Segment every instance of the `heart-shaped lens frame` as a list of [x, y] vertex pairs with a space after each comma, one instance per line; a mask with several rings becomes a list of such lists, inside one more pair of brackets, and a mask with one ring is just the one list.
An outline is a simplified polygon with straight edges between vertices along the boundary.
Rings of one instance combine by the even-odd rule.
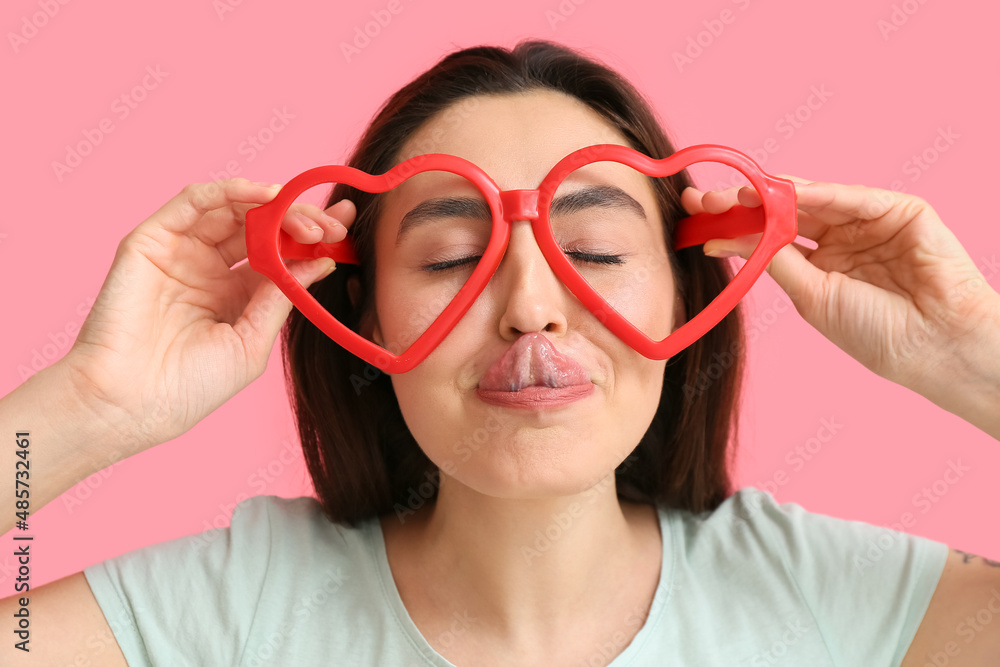
[[[667, 359], [686, 348], [722, 320], [747, 293], [777, 252], [797, 237], [795, 191], [793, 182], [766, 174], [751, 158], [734, 149], [712, 143], [686, 147], [665, 158], [654, 159], [627, 146], [603, 144], [582, 148], [561, 159], [547, 174], [537, 190], [503, 190], [478, 166], [460, 157], [442, 154], [428, 154], [412, 157], [380, 175], [372, 175], [348, 166], [326, 166], [309, 169], [289, 181], [272, 201], [246, 211], [247, 258], [252, 268], [270, 279], [309, 320], [342, 347], [386, 373], [406, 373], [430, 354], [474, 303], [498, 267], [509, 242], [512, 220], [530, 220], [536, 241], [553, 272], [590, 311], [619, 338], [649, 359]], [[369, 341], [339, 322], [290, 274], [282, 259], [333, 258], [337, 263], [359, 264], [349, 233], [342, 242], [307, 244], [297, 242], [280, 227], [287, 211], [303, 192], [318, 185], [341, 183], [372, 194], [386, 193], [412, 176], [428, 171], [445, 171], [464, 177], [480, 190], [491, 211], [493, 222], [489, 243], [467, 282], [427, 329], [408, 348], [397, 353]], [[735, 206], [721, 214], [698, 213], [680, 220], [673, 239], [675, 250], [706, 243], [709, 239], [727, 239], [761, 232], [760, 242], [733, 279], [705, 309], [659, 342], [638, 330], [602, 298], [579, 273], [555, 240], [549, 219], [549, 206], [559, 185], [572, 172], [590, 163], [616, 161], [649, 176], [670, 176], [698, 162], [716, 162], [740, 171], [763, 199], [760, 207]]]

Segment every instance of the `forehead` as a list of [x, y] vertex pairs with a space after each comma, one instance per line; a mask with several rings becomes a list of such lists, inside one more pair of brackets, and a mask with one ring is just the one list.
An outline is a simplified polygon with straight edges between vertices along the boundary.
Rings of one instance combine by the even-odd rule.
[[[479, 95], [462, 100], [428, 120], [402, 147], [397, 163], [417, 155], [429, 153], [444, 153], [465, 158], [484, 170], [503, 189], [536, 188], [542, 179], [559, 160], [579, 148], [602, 143], [628, 145], [626, 138], [592, 109], [573, 97], [552, 90], [536, 90], [531, 92], [497, 95]], [[591, 171], [610, 173], [617, 167], [614, 163], [591, 164]]]

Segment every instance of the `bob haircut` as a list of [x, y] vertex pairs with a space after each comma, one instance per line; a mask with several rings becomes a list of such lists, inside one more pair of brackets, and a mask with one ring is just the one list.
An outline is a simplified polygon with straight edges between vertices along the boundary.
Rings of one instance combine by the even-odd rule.
[[[440, 472], [422, 451], [405, 424], [389, 376], [338, 346], [295, 308], [282, 329], [282, 353], [289, 398], [315, 493], [330, 521], [352, 525], [395, 510], [401, 518], [436, 497]], [[546, 40], [527, 40], [510, 49], [482, 45], [453, 52], [391, 96], [376, 114], [345, 164], [374, 175], [396, 166], [402, 146], [425, 122], [459, 102], [480, 95], [516, 94], [537, 90], [556, 90], [580, 100], [626, 137], [632, 148], [657, 159], [675, 152], [649, 104], [622, 75], [572, 49]], [[621, 499], [699, 512], [714, 509], [733, 492], [730, 474], [735, 448], [739, 401], [744, 370], [744, 336], [740, 305], [703, 337], [667, 361], [658, 408], [642, 440], [615, 471], [617, 492]], [[374, 195], [337, 183], [325, 206], [349, 197], [358, 209], [351, 233], [361, 265], [343, 265], [308, 288], [311, 294], [338, 319], [359, 332], [373, 311], [374, 233], [379, 214]], [[685, 313], [699, 313], [733, 278], [730, 263], [704, 256], [699, 246], [674, 252], [670, 241], [679, 220], [686, 216], [679, 194], [692, 183], [686, 170], [668, 178], [653, 179], [675, 280]]]

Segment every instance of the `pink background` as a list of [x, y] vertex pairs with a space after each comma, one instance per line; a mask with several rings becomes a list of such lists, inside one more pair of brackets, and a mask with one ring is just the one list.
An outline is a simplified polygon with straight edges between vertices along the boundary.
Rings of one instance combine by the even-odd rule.
[[[0, 224], [0, 275], [4, 318], [0, 392], [14, 390], [37, 355], [49, 363], [64, 355], [72, 341], [59, 333], [80, 325], [102, 282], [121, 238], [189, 182], [212, 180], [233, 165], [252, 180], [282, 182], [312, 166], [340, 162], [384, 98], [454, 48], [484, 43], [510, 46], [523, 36], [550, 38], [588, 51], [625, 74], [652, 99], [677, 146], [720, 142], [748, 152], [773, 149], [759, 160], [766, 171], [829, 181], [904, 188], [930, 201], [995, 287], [1000, 286], [1000, 269], [994, 268], [1000, 240], [990, 179], [995, 177], [997, 48], [995, 3], [880, 1], [651, 3], [597, 0], [485, 3], [451, 0], [399, 0], [401, 10], [348, 62], [340, 47], [390, 4], [385, 0], [326, 3], [189, 0], [161, 3], [111, 1], [69, 2], [48, 19], [38, 0], [7, 0], [0, 23], [7, 35], [0, 59], [5, 87], [4, 217]], [[1000, 443], [920, 397], [869, 372], [790, 311], [776, 315], [767, 309], [783, 294], [767, 275], [751, 291], [751, 323], [762, 331], [753, 348], [739, 472], [740, 485], [757, 485], [815, 512], [884, 525], [914, 514], [913, 533], [1000, 559], [1000, 534], [994, 529]], [[42, 584], [133, 548], [226, 524], [234, 503], [251, 494], [293, 496], [309, 493], [283, 386], [277, 346], [265, 375], [185, 435], [88, 478], [33, 516], [37, 547], [32, 584]], [[114, 128], [68, 175], [57, 176], [51, 165], [107, 118]], [[924, 513], [913, 497], [943, 477], [952, 460], [971, 469]], [[240, 144], [267, 126], [277, 108], [295, 116], [253, 159]], [[841, 425], [809, 462], [785, 458], [819, 434], [825, 418]], [[141, 85], [149, 67], [165, 73], [127, 115], [116, 99]], [[0, 597], [9, 593], [13, 557], [0, 555]], [[943, 153], [935, 154], [934, 139], [948, 127], [956, 137]], [[692, 44], [704, 44], [691, 62], [678, 66], [674, 56]], [[911, 158], [926, 151], [936, 161], [924, 171], [914, 170]], [[812, 90], [826, 89], [828, 98], [805, 108]], [[799, 112], [798, 128], [780, 121]], [[782, 471], [784, 484], [764, 485]], [[31, 36], [14, 46], [10, 33]]]

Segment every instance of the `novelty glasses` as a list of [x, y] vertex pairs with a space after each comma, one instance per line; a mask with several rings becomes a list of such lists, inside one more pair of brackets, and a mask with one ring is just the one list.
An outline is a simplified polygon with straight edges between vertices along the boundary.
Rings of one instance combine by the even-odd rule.
[[[557, 162], [536, 189], [501, 190], [483, 170], [461, 157], [430, 153], [410, 158], [381, 175], [372, 175], [348, 166], [321, 166], [292, 178], [270, 202], [246, 211], [247, 259], [254, 270], [268, 277], [315, 326], [348, 351], [387, 373], [407, 373], [429, 355], [484, 292], [496, 299], [495, 289], [487, 289], [507, 249], [513, 221], [527, 220], [547, 265], [562, 284], [610, 331], [648, 359], [668, 359], [694, 342], [724, 318], [746, 294], [779, 249], [797, 237], [795, 192], [793, 182], [765, 174], [751, 158], [731, 148], [709, 144], [690, 146], [662, 159], [653, 159], [625, 145], [601, 144], [578, 149]], [[379, 307], [400, 315], [403, 330], [379, 346], [337, 319], [294, 278], [282, 260], [330, 257], [339, 264], [360, 264], [352, 243], [353, 231], [340, 243], [298, 243], [281, 226], [286, 214], [305, 194], [340, 183], [381, 198], [377, 209], [390, 234], [380, 255], [380, 276], [391, 271], [391, 292], [378, 294]], [[670, 266], [667, 247], [679, 250], [714, 240], [760, 234], [746, 263], [710, 304], [671, 333]], [[756, 207], [735, 206], [721, 214], [700, 213], [680, 219], [672, 239], [665, 238], [651, 183], [702, 162], [727, 170], [758, 192], [763, 205]]]

